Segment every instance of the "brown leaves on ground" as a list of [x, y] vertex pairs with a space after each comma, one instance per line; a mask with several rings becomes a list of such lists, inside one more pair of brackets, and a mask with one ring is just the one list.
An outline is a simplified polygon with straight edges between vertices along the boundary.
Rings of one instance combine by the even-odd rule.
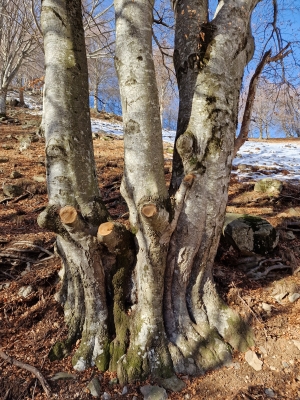
[[[47, 356], [54, 343], [67, 337], [67, 329], [64, 323], [63, 310], [54, 297], [59, 285], [57, 273], [60, 268], [60, 259], [51, 256], [54, 251], [54, 235], [38, 227], [35, 219], [47, 204], [46, 183], [36, 181], [34, 176], [45, 176], [44, 140], [32, 141], [29, 147], [21, 152], [19, 148], [20, 137], [30, 134], [34, 135], [40, 118], [30, 114], [29, 110], [12, 108], [9, 112], [13, 120], [17, 118], [21, 123], [0, 124], [0, 179], [1, 187], [6, 184], [20, 185], [27, 196], [8, 200], [0, 191], [0, 344], [6, 354], [39, 369], [50, 385], [54, 399], [92, 399], [86, 388], [93, 376], [100, 377], [102, 390], [110, 394], [112, 399], [143, 399], [139, 388], [142, 383], [127, 386], [128, 392], [122, 396], [122, 387], [116, 383], [115, 374], [107, 373], [101, 374], [93, 367], [82, 373], [72, 370], [71, 355], [60, 361], [50, 362]], [[228, 399], [232, 400], [249, 399], [300, 399], [300, 351], [292, 340], [300, 341], [300, 300], [290, 303], [288, 291], [296, 290], [300, 287], [299, 273], [291, 275], [289, 270], [273, 271], [263, 280], [253, 281], [246, 275], [245, 265], [238, 263], [239, 255], [234, 249], [221, 245], [215, 265], [215, 278], [220, 292], [225, 300], [251, 323], [256, 335], [256, 346], [253, 350], [263, 362], [263, 370], [256, 372], [245, 362], [244, 354], [236, 353], [231, 364], [216, 371], [209, 372], [202, 377], [190, 378], [186, 376], [180, 377], [188, 384], [182, 393], [168, 393], [169, 398], [174, 400], [195, 399]], [[298, 183], [286, 184], [280, 196], [275, 198], [253, 194], [254, 182], [242, 183], [233, 177], [230, 184], [228, 211], [258, 215], [267, 219], [280, 230], [281, 237], [279, 245], [270, 258], [278, 257], [289, 263], [299, 267], [300, 249], [300, 238], [298, 228], [300, 220], [297, 210], [300, 205], [300, 188]], [[102, 196], [114, 219], [128, 223], [128, 210], [120, 194], [120, 188], [123, 166], [123, 140], [101, 135], [94, 142], [96, 164]], [[0, 399], [46, 399], [45, 394], [36, 377], [29, 372], [11, 365], [0, 359]], [[68, 372], [75, 375], [75, 379], [50, 381], [57, 372]], [[165, 145], [166, 164], [165, 171], [166, 180], [170, 179], [170, 145]], [[285, 234], [291, 227], [295, 238], [289, 240]], [[279, 302], [273, 296], [287, 292]], [[20, 172], [21, 177], [15, 178], [14, 171]], [[105, 114], [103, 118], [112, 117]]]

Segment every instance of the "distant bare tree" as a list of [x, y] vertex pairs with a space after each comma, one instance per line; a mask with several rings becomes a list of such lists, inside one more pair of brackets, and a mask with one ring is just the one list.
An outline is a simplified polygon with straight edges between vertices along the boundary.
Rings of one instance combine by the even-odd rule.
[[287, 84], [283, 84], [280, 88], [277, 95], [276, 108], [274, 115], [274, 121], [278, 131], [282, 134], [282, 133], [287, 137], [300, 137], [300, 88], [295, 88]]
[[[235, 141], [234, 152], [234, 156], [248, 138], [255, 105], [255, 101], [260, 81], [264, 79], [270, 81], [279, 86], [286, 81], [290, 81], [294, 78], [292, 72], [295, 66], [295, 62], [291, 62], [291, 58], [293, 51], [293, 46], [297, 46], [297, 42], [295, 38], [293, 43], [283, 39], [283, 33], [280, 27], [282, 21], [278, 18], [286, 18], [284, 12], [286, 5], [283, 1], [275, 0], [271, 2], [262, 1], [257, 8], [257, 14], [253, 19], [259, 21], [258, 25], [253, 22], [255, 36], [259, 37], [260, 44], [256, 50], [255, 56], [256, 62], [254, 69], [250, 74], [251, 78], [247, 87], [247, 95], [245, 99], [244, 109], [241, 124], [241, 128]], [[260, 125], [259, 129], [261, 136], [265, 124], [267, 130], [269, 128], [265, 123], [265, 119], [262, 114], [260, 119], [256, 114], [256, 120]], [[289, 21], [285, 19], [285, 25], [290, 25]], [[241, 93], [244, 98], [246, 93]], [[289, 7], [293, 7], [292, 1]], [[293, 11], [297, 11], [296, 5]], [[291, 35], [285, 35], [291, 39]], [[259, 109], [258, 103], [255, 109]]]
[[6, 100], [8, 87], [24, 62], [30, 58], [40, 45], [40, 33], [35, 22], [35, 17], [33, 13], [33, 4], [31, 0], [0, 0], [0, 115], [6, 116]]
[[159, 98], [160, 112], [161, 122], [163, 126], [163, 120], [164, 114], [169, 107], [172, 106], [172, 101], [174, 97], [175, 92], [174, 88], [176, 79], [172, 60], [172, 56], [167, 53], [159, 51], [161, 50], [157, 48], [153, 50], [153, 59], [155, 67], [158, 92]]

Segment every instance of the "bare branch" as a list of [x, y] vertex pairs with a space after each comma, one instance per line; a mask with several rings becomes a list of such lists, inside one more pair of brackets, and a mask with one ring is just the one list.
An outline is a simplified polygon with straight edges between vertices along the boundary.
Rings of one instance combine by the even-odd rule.
[[28, 371], [35, 375], [36, 377], [40, 382], [45, 392], [47, 397], [51, 397], [51, 391], [50, 387], [45, 379], [39, 370], [35, 367], [17, 360], [14, 358], [9, 356], [0, 349], [0, 357], [4, 360], [11, 364]]

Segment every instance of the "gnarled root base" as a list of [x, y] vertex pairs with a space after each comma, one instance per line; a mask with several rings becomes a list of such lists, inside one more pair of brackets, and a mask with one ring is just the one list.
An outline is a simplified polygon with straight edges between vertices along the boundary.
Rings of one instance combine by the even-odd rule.
[[[120, 357], [116, 364], [118, 377], [121, 383], [133, 382], [137, 380], [146, 379], [150, 376], [154, 379], [159, 380], [168, 378], [176, 373], [194, 376], [203, 374], [207, 371], [217, 368], [230, 362], [231, 358], [232, 349], [231, 345], [222, 338], [215, 328], [207, 329], [205, 338], [197, 332], [197, 328], [195, 325], [192, 337], [184, 335], [188, 332], [184, 332], [177, 336], [176, 342], [168, 341], [165, 336], [158, 338], [153, 331], [154, 338], [151, 345], [145, 348], [137, 347], [130, 345], [128, 351]], [[228, 331], [230, 335], [234, 335], [236, 344], [242, 345], [243, 349], [247, 348], [253, 344], [252, 335], [250, 331], [244, 330], [245, 324], [239, 317], [232, 319], [231, 312], [229, 312], [228, 323]]]

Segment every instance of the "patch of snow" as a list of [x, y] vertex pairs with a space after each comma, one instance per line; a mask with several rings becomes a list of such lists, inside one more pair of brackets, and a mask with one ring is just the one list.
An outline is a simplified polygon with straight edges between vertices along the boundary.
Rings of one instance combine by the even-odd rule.
[[233, 165], [236, 166], [243, 164], [260, 167], [258, 171], [254, 172], [250, 170], [242, 171], [233, 171], [233, 173], [238, 174], [239, 180], [250, 179], [256, 180], [266, 177], [263, 171], [267, 170], [268, 172], [267, 176], [270, 177], [282, 180], [300, 180], [300, 142], [294, 141], [291, 143], [277, 142], [279, 143], [269, 142], [263, 142], [247, 141], [241, 148], [233, 161]]
[[85, 370], [86, 368], [86, 363], [84, 359], [82, 358], [84, 357], [80, 357], [76, 364], [75, 364], [73, 368], [77, 371], [79, 371], [80, 372]]
[[[238, 175], [239, 180], [258, 180], [267, 176], [285, 181], [286, 180], [300, 180], [300, 141], [284, 142], [284, 139], [280, 142], [271, 142], [267, 141], [261, 142], [249, 140], [242, 146], [233, 162], [233, 166], [237, 167], [240, 164], [245, 164], [251, 167], [258, 167], [258, 171], [253, 171], [249, 168], [243, 171], [235, 170], [231, 173]], [[91, 119], [92, 132], [95, 133], [101, 131], [110, 134], [121, 136], [123, 135], [123, 128], [122, 123], [114, 123], [94, 118]], [[42, 100], [41, 96], [35, 95], [35, 96], [25, 93], [24, 99], [30, 110], [29, 112], [33, 114], [42, 114]], [[171, 143], [174, 143], [176, 132], [172, 130], [167, 130], [163, 129], [162, 134], [163, 141]], [[18, 91], [13, 91], [8, 93], [8, 97], [14, 98], [18, 98]]]
[[97, 356], [101, 355], [104, 352], [103, 347], [101, 343], [99, 343], [99, 341], [98, 337], [95, 337], [95, 340], [93, 352], [92, 360], [96, 360]]

